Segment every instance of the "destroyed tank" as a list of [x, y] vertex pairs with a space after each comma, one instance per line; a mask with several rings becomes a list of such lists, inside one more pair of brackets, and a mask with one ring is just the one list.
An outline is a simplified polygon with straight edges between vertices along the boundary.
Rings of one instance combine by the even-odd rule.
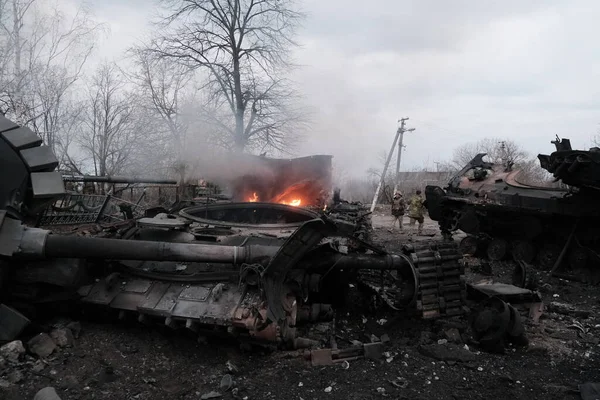
[[484, 154], [479, 154], [451, 179], [446, 188], [426, 186], [427, 208], [432, 219], [438, 221], [443, 234], [448, 238], [453, 231], [461, 230], [469, 235], [460, 242], [461, 251], [468, 254], [478, 254], [493, 260], [513, 259], [540, 267], [562, 277], [596, 283], [600, 282], [600, 232], [599, 228], [600, 210], [597, 205], [600, 198], [600, 151], [596, 147], [586, 151], [572, 150], [569, 139], [557, 140], [553, 142], [557, 150], [549, 155], [537, 155], [541, 166], [555, 177], [554, 187], [538, 187], [522, 183], [519, 171], [509, 163], [494, 164], [483, 161]]
[[[0, 246], [0, 342], [16, 338], [45, 305], [59, 302], [113, 312], [121, 318], [134, 318], [143, 323], [156, 322], [206, 335], [224, 335], [252, 342], [298, 348], [314, 345], [315, 341], [304, 336], [303, 323], [333, 319], [333, 307], [344, 295], [350, 281], [357, 282], [391, 307], [405, 313], [429, 318], [462, 314], [465, 287], [456, 246], [451, 244], [435, 244], [416, 248], [406, 247], [402, 253], [391, 254], [368, 243], [369, 213], [357, 205], [339, 202], [320, 212], [282, 204], [262, 203], [231, 203], [189, 207], [176, 214], [165, 213], [106, 224], [73, 224], [67, 235], [34, 226], [41, 211], [66, 198], [62, 177], [55, 169], [58, 163], [51, 150], [31, 131], [0, 117]], [[76, 215], [85, 212], [74, 206], [71, 211]]]

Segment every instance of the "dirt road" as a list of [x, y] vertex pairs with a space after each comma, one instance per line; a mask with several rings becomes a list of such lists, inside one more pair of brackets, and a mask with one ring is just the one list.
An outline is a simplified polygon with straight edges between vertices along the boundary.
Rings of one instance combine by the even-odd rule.
[[[94, 322], [93, 316], [81, 316], [82, 332], [71, 348], [59, 349], [45, 361], [40, 371], [32, 372], [35, 357], [17, 366], [0, 367], [4, 380], [15, 371], [22, 373], [22, 381], [5, 388], [0, 387], [0, 399], [32, 399], [36, 391], [45, 386], [55, 386], [63, 399], [202, 399], [212, 392], [218, 392], [225, 399], [287, 399], [302, 400], [325, 399], [528, 399], [579, 399], [578, 384], [589, 381], [600, 381], [600, 363], [598, 339], [600, 332], [598, 288], [556, 280], [543, 288], [542, 294], [546, 303], [561, 301], [573, 305], [583, 313], [547, 312], [537, 324], [527, 319], [526, 324], [529, 346], [525, 348], [509, 348], [505, 354], [489, 354], [481, 351], [472, 343], [465, 318], [428, 322], [394, 318], [394, 313], [387, 310], [372, 311], [358, 299], [337, 312], [338, 335], [345, 340], [367, 341], [374, 335], [388, 334], [391, 340], [382, 361], [357, 360], [343, 366], [312, 367], [295, 352], [245, 351], [238, 344], [214, 340], [199, 343], [195, 337], [163, 328], [141, 326], [134, 322]], [[413, 232], [387, 232], [392, 220], [384, 212], [373, 215], [374, 241], [394, 252], [402, 243], [432, 239], [428, 236], [419, 237]], [[438, 346], [438, 340], [450, 355], [434, 358], [428, 348]], [[426, 220], [424, 234], [439, 238], [437, 227], [431, 220]], [[450, 328], [458, 329], [461, 334], [456, 344], [446, 343]], [[233, 389], [220, 388], [220, 383], [228, 373], [233, 378]], [[507, 266], [493, 266], [496, 279], [503, 279]], [[350, 301], [361, 297], [352, 288]], [[477, 275], [468, 270], [469, 279], [480, 279]], [[340, 340], [340, 347], [349, 345]]]

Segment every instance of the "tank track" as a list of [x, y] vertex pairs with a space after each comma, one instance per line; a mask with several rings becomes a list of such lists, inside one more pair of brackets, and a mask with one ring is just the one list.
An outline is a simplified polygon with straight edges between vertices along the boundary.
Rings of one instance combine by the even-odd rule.
[[395, 310], [403, 310], [411, 314], [427, 319], [460, 315], [464, 313], [464, 304], [466, 297], [466, 284], [464, 278], [464, 266], [458, 261], [462, 258], [455, 243], [430, 243], [425, 245], [411, 246], [404, 246], [402, 255], [409, 260], [413, 267], [412, 277], [405, 271], [384, 271], [362, 270], [359, 274], [359, 282], [371, 291], [388, 306]]
[[436, 243], [415, 249], [411, 256], [418, 273], [417, 277], [419, 282], [417, 300], [417, 312], [422, 314], [423, 318], [432, 318], [459, 315], [465, 311], [463, 307], [466, 297], [466, 283], [464, 277], [464, 266], [459, 262], [462, 258], [455, 243]]
[[18, 125], [3, 117], [0, 117], [0, 169], [3, 173], [0, 185], [0, 210], [5, 211], [7, 216], [20, 220], [31, 217], [51, 200], [65, 193], [64, 185], [61, 174], [55, 170], [58, 165], [58, 161], [51, 148], [42, 144], [42, 140], [30, 129]]
[[[56, 169], [58, 162], [50, 147], [42, 145], [42, 140], [32, 131], [0, 116], [0, 228], [5, 224], [14, 224], [14, 220], [25, 220], [35, 224], [36, 213], [47, 206], [48, 202], [64, 194], [65, 190], [61, 174]], [[7, 305], [6, 300], [22, 288], [13, 282], [9, 285], [4, 282], [11, 278], [9, 269], [11, 246], [5, 244], [11, 241], [13, 237], [0, 237], [0, 341], [7, 341], [18, 335], [29, 323], [29, 319], [14, 308], [15, 304]], [[24, 288], [31, 291], [31, 284]]]

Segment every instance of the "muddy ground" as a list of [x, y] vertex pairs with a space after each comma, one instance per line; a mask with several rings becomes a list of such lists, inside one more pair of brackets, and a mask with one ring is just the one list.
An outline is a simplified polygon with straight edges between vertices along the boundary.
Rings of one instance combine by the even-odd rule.
[[[345, 365], [313, 367], [296, 352], [273, 352], [241, 348], [239, 344], [211, 339], [200, 341], [184, 333], [153, 327], [140, 326], [136, 323], [95, 321], [92, 315], [81, 319], [81, 334], [70, 347], [58, 349], [33, 371], [36, 358], [31, 356], [16, 366], [0, 367], [4, 379], [19, 370], [23, 376], [20, 382], [0, 389], [0, 399], [32, 399], [36, 391], [46, 386], [55, 386], [62, 399], [199, 399], [213, 391], [221, 394], [223, 399], [402, 399], [579, 399], [578, 383], [600, 381], [600, 345], [600, 298], [598, 288], [559, 280], [553, 280], [539, 288], [546, 304], [561, 302], [574, 306], [578, 311], [554, 309], [545, 313], [537, 324], [526, 318], [529, 347], [507, 349], [506, 354], [490, 354], [482, 351], [471, 341], [465, 318], [426, 322], [418, 320], [395, 319], [394, 313], [387, 310], [372, 311], [351, 288], [349, 305], [337, 314], [338, 346], [349, 346], [348, 340], [368, 341], [371, 335], [380, 336], [386, 332], [391, 340], [382, 360], [354, 360]], [[387, 232], [392, 220], [384, 213], [376, 213], [373, 218], [375, 242], [394, 252], [405, 242], [440, 238], [436, 224], [427, 219], [423, 237], [416, 237], [416, 231]], [[440, 344], [460, 353], [463, 361], [450, 360], [442, 361], [423, 354], [423, 345], [443, 343], [451, 327], [457, 327], [462, 334], [458, 344]], [[506, 281], [510, 277], [511, 263], [492, 265], [492, 275], [480, 275], [476, 259], [467, 270], [468, 280], [492, 279]], [[234, 390], [220, 390], [220, 382], [227, 373], [232, 375]]]

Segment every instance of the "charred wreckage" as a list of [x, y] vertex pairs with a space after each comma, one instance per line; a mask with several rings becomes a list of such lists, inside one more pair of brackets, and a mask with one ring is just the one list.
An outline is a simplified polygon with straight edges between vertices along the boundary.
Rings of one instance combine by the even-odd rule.
[[552, 276], [596, 284], [600, 283], [600, 235], [598, 230], [600, 189], [600, 148], [593, 148], [585, 151], [572, 149], [569, 139], [557, 139], [553, 143], [557, 150], [549, 155], [538, 155], [541, 167], [555, 178], [554, 187], [540, 187], [522, 183], [519, 172], [509, 161], [499, 165], [483, 161], [484, 154], [479, 154], [451, 179], [446, 188], [431, 186], [425, 187], [429, 214], [432, 219], [438, 221], [443, 234], [448, 238], [455, 230], [461, 230], [469, 235], [460, 242], [461, 253], [483, 256], [495, 261], [512, 258], [518, 262], [515, 278], [523, 284], [527, 282], [527, 269], [533, 265], [539, 270], [548, 270]]
[[[405, 246], [401, 254], [391, 254], [369, 243], [370, 213], [360, 205], [342, 201], [337, 193], [329, 203], [322, 195], [322, 190], [307, 190], [309, 183], [318, 181], [321, 187], [330, 184], [331, 156], [301, 159], [302, 170], [323, 171], [320, 180], [309, 174], [292, 182], [280, 181], [289, 188], [279, 196], [268, 191], [264, 183], [249, 178], [238, 181], [238, 202], [218, 202], [168, 210], [148, 209], [143, 216], [111, 223], [100, 232], [92, 233], [83, 224], [66, 235], [38, 227], [42, 210], [53, 210], [46, 217], [83, 206], [80, 200], [68, 200], [55, 156], [32, 131], [0, 118], [0, 242], [0, 341], [12, 340], [21, 333], [40, 307], [59, 301], [86, 307], [114, 310], [120, 317], [135, 318], [144, 323], [153, 321], [203, 334], [225, 335], [256, 343], [292, 348], [305, 348], [319, 344], [304, 334], [306, 325], [316, 321], [332, 321], [335, 307], [343, 302], [351, 281], [399, 313], [426, 318], [463, 314], [466, 291], [458, 247], [452, 243], [433, 243], [422, 246]], [[281, 161], [272, 168], [283, 171]], [[294, 159], [284, 162], [291, 170]], [[98, 205], [81, 211], [95, 211]], [[78, 218], [77, 224], [91, 222]], [[286, 176], [294, 175], [287, 169]]]

